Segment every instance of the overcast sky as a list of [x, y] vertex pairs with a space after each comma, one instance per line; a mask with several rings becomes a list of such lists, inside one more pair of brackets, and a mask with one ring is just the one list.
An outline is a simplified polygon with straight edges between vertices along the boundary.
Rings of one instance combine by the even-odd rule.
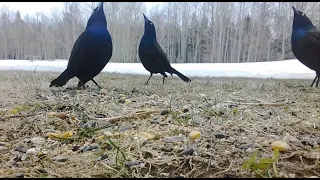
[[[49, 13], [53, 7], [61, 8], [62, 6], [62, 2], [0, 2], [0, 7], [2, 7], [4, 5], [8, 6], [11, 9], [19, 10], [22, 16], [26, 15], [27, 13], [31, 15], [32, 14], [36, 12], [41, 12], [41, 11]], [[146, 5], [148, 10], [152, 7], [158, 4], [161, 4], [161, 2], [144, 2]]]

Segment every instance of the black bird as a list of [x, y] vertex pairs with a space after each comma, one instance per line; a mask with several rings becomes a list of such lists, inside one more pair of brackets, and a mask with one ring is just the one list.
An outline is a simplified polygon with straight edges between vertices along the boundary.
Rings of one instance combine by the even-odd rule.
[[145, 29], [144, 34], [140, 42], [139, 47], [138, 53], [141, 61], [146, 70], [150, 71], [150, 76], [147, 81], [146, 84], [148, 84], [148, 82], [154, 73], [155, 74], [159, 73], [164, 76], [163, 77], [163, 83], [164, 85], [165, 77], [168, 77], [167, 76], [165, 72], [171, 73], [171, 77], [173, 73], [178, 75], [182, 80], [186, 82], [190, 82], [191, 80], [173, 68], [171, 66], [164, 52], [160, 46], [157, 41], [156, 34], [156, 32], [154, 24], [143, 14], [145, 22]]
[[109, 61], [112, 56], [112, 40], [107, 28], [107, 23], [103, 8], [103, 2], [101, 2], [98, 7], [94, 9], [87, 23], [85, 31], [79, 36], [74, 45], [72, 50], [66, 70], [58, 77], [50, 83], [50, 87], [55, 86], [62, 86], [66, 84], [71, 78], [76, 77], [79, 79], [78, 88], [83, 87], [87, 82], [91, 80], [100, 88], [101, 88], [98, 84], [93, 78], [100, 73]]
[[298, 60], [306, 66], [312, 70], [316, 71], [316, 76], [312, 82], [311, 87], [316, 83], [315, 87], [318, 87], [319, 83], [320, 73], [320, 31], [314, 26], [310, 20], [306, 15], [306, 14], [296, 9], [292, 6], [294, 13], [293, 23], [292, 27], [292, 31], [291, 44], [293, 53]]

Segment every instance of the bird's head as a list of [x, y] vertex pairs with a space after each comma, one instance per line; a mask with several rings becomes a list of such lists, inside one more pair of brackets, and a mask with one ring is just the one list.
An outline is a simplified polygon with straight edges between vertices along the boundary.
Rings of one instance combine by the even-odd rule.
[[105, 25], [105, 26], [107, 25], [105, 13], [104, 14], [103, 2], [101, 2], [98, 7], [95, 8], [92, 13], [88, 21], [87, 26], [86, 28], [97, 25]]
[[146, 15], [142, 13], [144, 17], [145, 23], [145, 33], [150, 33], [155, 35], [156, 34], [155, 29], [155, 27], [152, 21], [151, 21], [145, 16]]
[[296, 30], [302, 29], [307, 30], [308, 30], [315, 27], [312, 23], [310, 19], [307, 17], [305, 13], [298, 10], [293, 6], [292, 7], [294, 12], [293, 25], [293, 29]]

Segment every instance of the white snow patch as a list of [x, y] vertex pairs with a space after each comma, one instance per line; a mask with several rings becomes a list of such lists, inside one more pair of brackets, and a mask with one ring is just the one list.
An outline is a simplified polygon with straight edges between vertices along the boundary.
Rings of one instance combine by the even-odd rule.
[[[315, 76], [315, 72], [311, 70], [295, 59], [291, 60], [277, 61], [268, 62], [238, 63], [207, 63], [197, 64], [193, 63], [183, 64], [171, 64], [173, 68], [177, 69], [180, 72], [187, 76], [194, 77], [237, 77], [260, 78], [295, 79], [313, 79]], [[68, 61], [66, 60], [45, 61], [45, 60], [40, 61], [14, 60], [0, 60], [0, 70], [11, 70], [38, 71], [61, 72], [66, 68]], [[150, 75], [150, 73], [145, 69], [141, 63], [113, 63], [109, 62], [103, 70], [103, 72], [129, 74]]]

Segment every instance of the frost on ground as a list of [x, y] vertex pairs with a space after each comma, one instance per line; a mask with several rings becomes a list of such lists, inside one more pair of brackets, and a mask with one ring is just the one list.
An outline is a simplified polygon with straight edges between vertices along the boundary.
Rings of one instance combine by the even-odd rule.
[[[149, 85], [143, 85], [149, 76], [110, 74], [101, 73], [96, 79], [104, 89], [99, 90], [91, 81], [85, 90], [76, 90], [77, 79], [73, 79], [63, 88], [49, 88], [49, 82], [58, 75], [54, 73], [10, 71], [0, 71], [0, 177], [202, 177], [303, 177], [320, 176], [319, 154], [320, 134], [320, 89], [309, 87], [311, 80], [292, 80], [229, 78], [193, 78], [191, 83], [187, 84], [175, 77], [168, 77], [162, 86], [162, 77], [156, 76], [151, 79]], [[274, 153], [270, 145], [278, 140], [285, 144], [285, 149], [275, 161], [271, 161]], [[257, 161], [248, 163], [257, 150]], [[243, 164], [247, 164], [247, 170], [242, 169]]]

